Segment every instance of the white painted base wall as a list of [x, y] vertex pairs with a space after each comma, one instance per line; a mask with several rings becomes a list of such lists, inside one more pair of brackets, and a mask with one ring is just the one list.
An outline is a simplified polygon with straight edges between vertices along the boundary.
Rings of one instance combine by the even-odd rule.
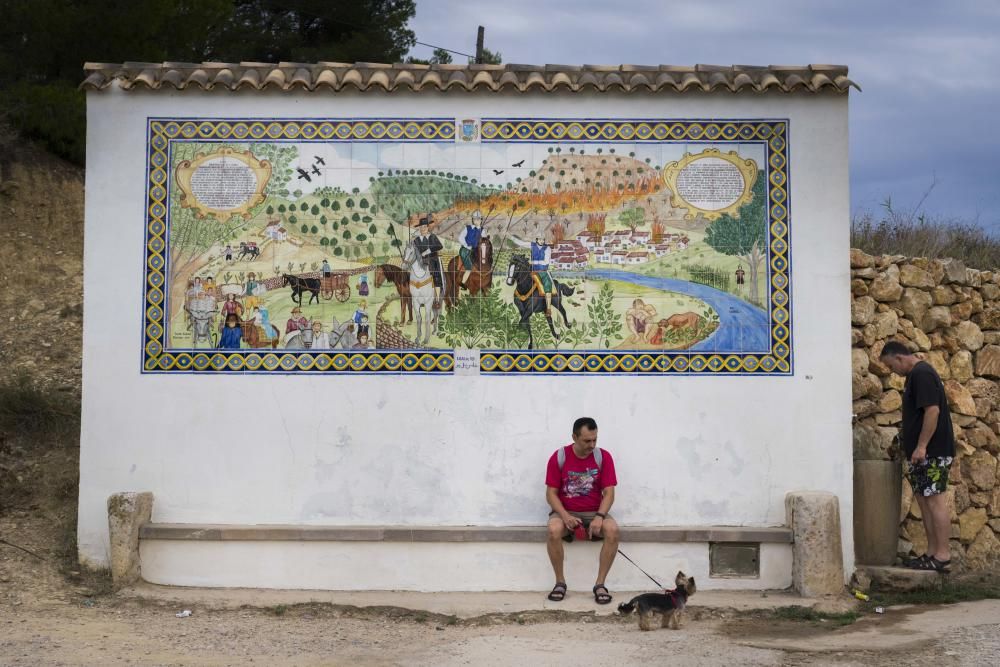
[[[193, 91], [125, 92], [114, 87], [88, 96], [88, 125], [79, 553], [83, 563], [106, 567], [109, 545], [106, 500], [112, 493], [135, 490], [154, 493], [153, 522], [342, 525], [541, 525], [548, 511], [544, 501], [544, 465], [556, 447], [569, 443], [572, 420], [586, 414], [598, 419], [602, 446], [614, 454], [620, 484], [613, 512], [623, 525], [697, 525], [772, 526], [785, 524], [785, 493], [804, 489], [834, 492], [840, 499], [845, 573], [853, 570], [847, 97], [838, 95], [632, 95], [579, 93], [526, 95], [203, 93]], [[349, 117], [756, 118], [789, 120], [794, 377], [494, 377], [141, 375], [141, 355], [147, 117]], [[552, 583], [543, 545], [196, 544], [151, 542], [143, 545], [143, 574], [149, 581], [182, 585], [354, 589], [473, 590], [544, 590]], [[781, 588], [790, 584], [790, 549], [767, 546], [762, 580], [708, 580], [706, 545], [637, 545], [630, 554], [665, 578], [683, 566], [709, 587]], [[596, 548], [571, 548], [569, 584], [588, 591], [596, 564]], [[612, 588], [647, 589], [645, 578], [624, 561], [613, 570]]]
[[[380, 543], [239, 541], [225, 542], [167, 540], [144, 540], [140, 543], [142, 578], [151, 583], [167, 585], [228, 588], [245, 587], [287, 589], [345, 590], [466, 591], [546, 591], [555, 583], [544, 543], [432, 543], [402, 544]], [[671, 586], [678, 569], [693, 577], [701, 590], [784, 589], [791, 585], [792, 557], [791, 544], [761, 544], [760, 578], [708, 578], [708, 545], [704, 543], [642, 543], [622, 546], [623, 551], [665, 586]], [[573, 544], [566, 547], [565, 575], [570, 590], [590, 592], [595, 578], [600, 544]], [[610, 591], [654, 590], [656, 586], [629, 562], [618, 556], [607, 581]]]

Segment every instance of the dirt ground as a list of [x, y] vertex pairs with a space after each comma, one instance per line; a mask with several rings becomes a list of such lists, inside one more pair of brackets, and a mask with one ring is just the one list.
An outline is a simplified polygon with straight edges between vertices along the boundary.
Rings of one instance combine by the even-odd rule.
[[[0, 543], [0, 665], [12, 667], [61, 666], [211, 666], [256, 664], [277, 666], [364, 665], [571, 665], [648, 664], [705, 665], [839, 665], [851, 666], [990, 665], [1000, 664], [1000, 600], [922, 607], [890, 608], [885, 615], [866, 614], [853, 625], [838, 627], [836, 623], [778, 620], [759, 613], [700, 608], [693, 597], [687, 624], [680, 630], [639, 631], [632, 618], [574, 613], [499, 614], [462, 618], [390, 607], [353, 607], [324, 604], [255, 606], [251, 595], [243, 606], [184, 602], [184, 588], [167, 599], [139, 599], [108, 593], [105, 581], [74, 570], [59, 554], [60, 527], [32, 510], [20, 510], [0, 516], [0, 538], [22, 548]], [[186, 608], [194, 613], [179, 619], [175, 614]]]

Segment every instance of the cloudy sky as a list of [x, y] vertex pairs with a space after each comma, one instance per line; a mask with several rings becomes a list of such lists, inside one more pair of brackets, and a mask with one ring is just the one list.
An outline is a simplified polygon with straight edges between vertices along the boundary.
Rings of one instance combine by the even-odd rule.
[[[417, 0], [417, 15], [410, 25], [419, 41], [473, 54], [477, 25], [486, 26], [486, 47], [500, 52], [507, 63], [612, 64], [844, 64], [864, 92], [850, 92], [850, 130], [852, 211], [877, 211], [888, 196], [899, 210], [921, 206], [929, 215], [973, 221], [1000, 235], [1000, 0], [754, 0], [632, 0], [623, 3], [600, 0]], [[417, 45], [410, 55], [430, 57], [431, 48]]]

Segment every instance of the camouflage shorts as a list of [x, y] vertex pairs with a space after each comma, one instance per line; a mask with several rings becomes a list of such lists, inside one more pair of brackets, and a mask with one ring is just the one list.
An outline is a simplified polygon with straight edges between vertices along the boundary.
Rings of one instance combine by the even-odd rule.
[[906, 475], [915, 494], [927, 497], [943, 493], [947, 488], [950, 466], [953, 461], [952, 457], [935, 457], [926, 459], [916, 464], [908, 462]]

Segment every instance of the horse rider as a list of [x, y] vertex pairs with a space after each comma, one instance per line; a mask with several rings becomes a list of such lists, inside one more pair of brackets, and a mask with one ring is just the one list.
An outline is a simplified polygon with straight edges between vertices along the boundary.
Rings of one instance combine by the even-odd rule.
[[482, 236], [482, 217], [480, 211], [476, 211], [472, 213], [471, 224], [467, 225], [460, 240], [459, 256], [464, 267], [464, 271], [459, 282], [459, 288], [468, 289], [466, 284], [474, 268], [475, 263], [473, 257], [478, 252], [480, 243]]
[[530, 250], [530, 264], [532, 277], [540, 288], [545, 299], [547, 316], [551, 314], [551, 298], [554, 293], [554, 284], [549, 273], [549, 266], [551, 262], [551, 245], [546, 242], [544, 233], [537, 231], [534, 240], [530, 242], [522, 241], [516, 238], [511, 239], [515, 245]]
[[433, 282], [435, 297], [435, 308], [440, 308], [441, 294], [443, 286], [443, 273], [439, 253], [444, 248], [437, 236], [429, 231], [429, 227], [433, 222], [432, 213], [420, 218], [417, 229], [417, 235], [413, 240], [414, 248], [421, 257], [424, 264], [429, 270]]

